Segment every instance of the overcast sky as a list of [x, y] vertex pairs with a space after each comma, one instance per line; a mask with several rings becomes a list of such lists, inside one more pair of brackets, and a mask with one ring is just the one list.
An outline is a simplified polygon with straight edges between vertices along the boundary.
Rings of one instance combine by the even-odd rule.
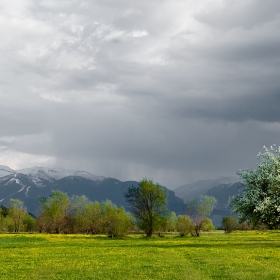
[[37, 166], [57, 166], [88, 171], [94, 174], [126, 180], [140, 180], [145, 177], [171, 188], [202, 179], [215, 179], [221, 176], [234, 176], [239, 169], [256, 167], [257, 153], [263, 150], [263, 145], [280, 144], [280, 0], [144, 0], [138, 1], [124, 0], [0, 0], [0, 164], [16, 169]]

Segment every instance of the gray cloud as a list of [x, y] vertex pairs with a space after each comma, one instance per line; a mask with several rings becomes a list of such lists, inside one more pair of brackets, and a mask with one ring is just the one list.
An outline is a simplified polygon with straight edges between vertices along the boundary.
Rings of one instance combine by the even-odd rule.
[[248, 29], [254, 28], [255, 26], [259, 26], [269, 21], [272, 21], [279, 16], [280, 3], [276, 0], [270, 0], [265, 2], [260, 0], [254, 0], [245, 2], [240, 0], [232, 0], [230, 1], [222, 1], [215, 3], [213, 3], [212, 7], [207, 7], [207, 10], [196, 13], [195, 18], [204, 23], [213, 25], [218, 28], [233, 28], [240, 27]]
[[77, 169], [84, 169], [99, 175], [116, 177], [123, 180], [133, 179], [138, 180], [146, 176], [171, 188], [195, 180], [234, 174], [239, 168], [254, 167], [256, 155], [264, 145], [279, 144], [280, 41], [278, 37], [280, 17], [280, 7], [277, 1], [214, 1], [210, 2], [200, 1], [144, 1], [132, 3], [127, 1], [51, 1], [16, 0], [0, 4], [1, 63], [0, 68], [0, 161], [14, 168], [24, 168], [35, 164], [42, 165], [54, 164]]

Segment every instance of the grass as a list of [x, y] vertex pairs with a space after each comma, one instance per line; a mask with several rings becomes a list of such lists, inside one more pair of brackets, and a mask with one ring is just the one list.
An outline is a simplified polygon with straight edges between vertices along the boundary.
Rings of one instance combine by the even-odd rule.
[[139, 235], [135, 236], [128, 236], [122, 239], [110, 239], [104, 236], [78, 235], [17, 234], [0, 234], [0, 279], [142, 279], [248, 279], [280, 279], [280, 231], [249, 231], [247, 232], [236, 232], [229, 234], [205, 234], [198, 238], [191, 237], [183, 238], [168, 236], [164, 238], [156, 238], [146, 239]]

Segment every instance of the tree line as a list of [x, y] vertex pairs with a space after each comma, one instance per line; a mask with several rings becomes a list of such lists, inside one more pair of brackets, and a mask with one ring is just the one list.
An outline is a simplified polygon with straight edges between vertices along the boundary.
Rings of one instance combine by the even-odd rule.
[[1, 206], [0, 211], [0, 231], [13, 232], [36, 231], [50, 233], [74, 233], [97, 234], [106, 234], [111, 237], [121, 237], [131, 232], [136, 232], [143, 231], [149, 238], [156, 232], [161, 236], [163, 231], [176, 232], [181, 236], [185, 236], [189, 234], [195, 236], [199, 236], [201, 230], [210, 230], [214, 228], [211, 220], [207, 217], [213, 209], [215, 203], [215, 199], [211, 197], [203, 196], [198, 200], [191, 201], [187, 204], [186, 211], [186, 215], [182, 215], [176, 216], [175, 212], [169, 212], [167, 208], [167, 195], [162, 186], [156, 184], [151, 180], [143, 179], [138, 186], [131, 186], [124, 195], [127, 201], [130, 205], [129, 213], [122, 207], [118, 207], [110, 201], [98, 202], [89, 201], [87, 197], [83, 196], [74, 196], [69, 198], [67, 194], [60, 191], [53, 191], [49, 197], [40, 198], [41, 208], [40, 213], [37, 218], [29, 214], [24, 207], [21, 201], [13, 199], [10, 200], [10, 207], [5, 206]]
[[[216, 201], [214, 197], [202, 196], [198, 199], [190, 201], [186, 204], [186, 215], [177, 216], [174, 212], [170, 213], [167, 209], [167, 195], [162, 187], [151, 180], [143, 179], [138, 186], [131, 186], [124, 195], [130, 206], [130, 212], [126, 212], [123, 206], [119, 208], [110, 201], [100, 202], [91, 202], [84, 196], [76, 196], [69, 198], [67, 194], [54, 190], [48, 198], [41, 198], [41, 214], [36, 218], [27, 213], [21, 201], [13, 199], [10, 200], [10, 207], [0, 206], [0, 231], [18, 232], [23, 231], [35, 231], [53, 233], [86, 233], [97, 234], [102, 233], [111, 236], [123, 236], [129, 232], [141, 230], [149, 237], [156, 232], [171, 231], [176, 231], [182, 236], [189, 234], [196, 236], [200, 235], [201, 230], [213, 229], [212, 221], [208, 217], [212, 211]], [[229, 205], [238, 218], [238, 220], [232, 217], [225, 217], [222, 222], [227, 233], [235, 229], [248, 229], [257, 228], [280, 229], [280, 147], [271, 146], [268, 150], [265, 146], [265, 153], [259, 153], [257, 157], [260, 161], [256, 169], [248, 170], [241, 170], [237, 173], [241, 178], [243, 186], [239, 194], [230, 198]]]
[[91, 202], [84, 196], [74, 196], [70, 199], [67, 194], [59, 191], [52, 191], [51, 195], [47, 198], [41, 198], [41, 211], [37, 218], [33, 217], [23, 208], [23, 204], [18, 200], [11, 200], [11, 207], [1, 206], [0, 213], [0, 231], [16, 232], [31, 231], [50, 233], [76, 233], [99, 234], [106, 234], [109, 236], [122, 236], [134, 228], [134, 217], [122, 207], [119, 208], [110, 201], [98, 202]]

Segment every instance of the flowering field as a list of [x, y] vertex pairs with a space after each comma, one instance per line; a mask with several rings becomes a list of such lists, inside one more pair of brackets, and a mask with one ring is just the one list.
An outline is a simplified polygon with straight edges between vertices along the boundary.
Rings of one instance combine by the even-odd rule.
[[280, 231], [274, 231], [247, 232], [235, 232], [231, 234], [215, 233], [205, 234], [198, 238], [192, 237], [182, 238], [171, 236], [167, 236], [163, 238], [156, 238], [146, 239], [139, 235], [126, 237], [122, 239], [110, 239], [105, 236], [77, 235], [18, 234], [0, 234], [0, 279], [142, 279], [280, 279]]

